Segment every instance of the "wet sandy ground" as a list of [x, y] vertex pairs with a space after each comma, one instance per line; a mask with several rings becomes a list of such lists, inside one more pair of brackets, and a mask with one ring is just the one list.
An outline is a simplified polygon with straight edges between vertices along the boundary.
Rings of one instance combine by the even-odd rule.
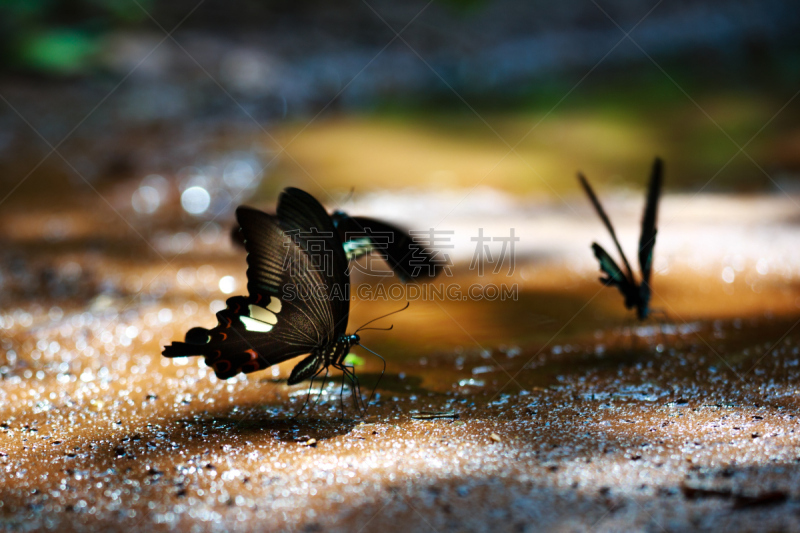
[[[762, 209], [774, 215], [733, 229], [707, 208], [699, 208], [688, 253], [679, 227], [667, 230], [672, 197], [666, 199], [654, 305], [667, 313], [643, 325], [634, 324], [616, 292], [599, 286], [587, 243], [583, 236], [603, 238], [601, 225], [587, 212], [556, 211], [551, 218], [519, 218], [526, 235], [543, 234], [565, 218], [574, 222], [560, 239], [522, 249], [514, 277], [475, 278], [456, 248], [453, 283], [518, 283], [518, 301], [420, 302], [393, 319], [395, 331], [364, 334], [364, 343], [389, 361], [366, 416], [358, 416], [339, 377], [311, 391], [321, 398], [292, 419], [307, 397], [308, 385], [286, 386], [291, 364], [222, 382], [198, 360], [165, 360], [160, 348], [195, 325], [213, 325], [212, 308], [225, 298], [217, 283], [228, 274], [243, 288], [244, 257], [228, 243], [225, 226], [164, 214], [137, 219], [126, 191], [104, 191], [116, 213], [88, 197], [83, 204], [4, 210], [0, 215], [3, 293], [0, 297], [0, 517], [6, 530], [371, 531], [581, 531], [800, 530], [800, 448], [798, 386], [800, 375], [800, 299], [789, 244], [797, 229], [787, 198], [736, 200], [744, 213]], [[398, 306], [396, 302], [354, 302], [349, 329]], [[357, 368], [365, 394], [376, 386], [382, 366], [373, 357]], [[449, 412], [458, 418], [419, 420], [422, 412]], [[467, 227], [470, 218], [454, 212], [454, 228]], [[626, 245], [635, 228], [621, 225]], [[379, 281], [359, 276], [355, 281], [372, 286]], [[369, 211], [366, 203], [350, 208], [351, 213]]]

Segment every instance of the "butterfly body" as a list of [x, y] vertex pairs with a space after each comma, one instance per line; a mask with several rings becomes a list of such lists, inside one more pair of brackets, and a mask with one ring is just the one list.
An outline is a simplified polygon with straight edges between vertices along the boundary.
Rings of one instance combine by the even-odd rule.
[[342, 370], [344, 366], [344, 359], [350, 353], [351, 348], [359, 344], [360, 340], [359, 336], [355, 334], [344, 334], [331, 343], [315, 350], [293, 368], [292, 372], [287, 382], [290, 386], [299, 383], [316, 375], [327, 367], [331, 367]]
[[657, 209], [662, 185], [663, 163], [658, 157], [654, 162], [649, 184], [638, 250], [638, 258], [642, 277], [639, 283], [634, 276], [631, 267], [619, 243], [612, 225], [596, 195], [584, 176], [579, 174], [579, 180], [590, 199], [595, 209], [609, 231], [623, 262], [624, 271], [614, 260], [607, 251], [595, 242], [592, 247], [595, 256], [598, 260], [604, 276], [599, 279], [605, 286], [616, 286], [624, 298], [624, 304], [627, 309], [635, 309], [640, 320], [646, 319], [650, 313], [649, 305], [651, 297], [650, 279], [652, 271], [653, 253], [657, 231], [656, 227]]

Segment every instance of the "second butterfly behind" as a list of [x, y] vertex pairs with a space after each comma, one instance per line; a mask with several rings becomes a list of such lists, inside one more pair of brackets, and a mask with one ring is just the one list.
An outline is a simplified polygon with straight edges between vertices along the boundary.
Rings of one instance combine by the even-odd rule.
[[[368, 217], [352, 216], [339, 209], [331, 214], [331, 219], [345, 253], [348, 262], [370, 254], [378, 255], [384, 259], [398, 278], [405, 283], [416, 281], [426, 281], [436, 277], [447, 262], [414, 239], [408, 231], [386, 222]], [[235, 226], [230, 234], [234, 244], [244, 246], [243, 233]]]

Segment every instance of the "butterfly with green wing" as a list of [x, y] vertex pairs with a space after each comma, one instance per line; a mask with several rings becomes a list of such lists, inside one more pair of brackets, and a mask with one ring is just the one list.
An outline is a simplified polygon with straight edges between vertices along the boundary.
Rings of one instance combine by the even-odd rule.
[[605, 275], [599, 279], [605, 286], [616, 286], [624, 297], [626, 309], [635, 309], [640, 320], [646, 319], [651, 311], [649, 305], [651, 297], [651, 289], [650, 285], [655, 241], [657, 231], [656, 226], [657, 210], [662, 186], [663, 164], [661, 158], [656, 158], [653, 165], [647, 195], [638, 249], [638, 256], [642, 279], [637, 283], [629, 263], [620, 245], [611, 222], [586, 178], [579, 173], [578, 178], [599, 216], [607, 228], [622, 258], [625, 270], [621, 269], [608, 252], [595, 242], [591, 246], [600, 264], [600, 268]]

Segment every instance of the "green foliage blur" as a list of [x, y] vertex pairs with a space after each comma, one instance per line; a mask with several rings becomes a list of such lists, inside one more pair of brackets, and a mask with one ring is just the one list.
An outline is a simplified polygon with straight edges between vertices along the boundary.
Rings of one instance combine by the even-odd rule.
[[[0, 69], [53, 76], [78, 75], [88, 73], [94, 64], [94, 60], [102, 50], [104, 40], [113, 32], [133, 27], [145, 22], [148, 17], [147, 13], [159, 8], [168, 9], [168, 4], [159, 5], [153, 0], [0, 0]], [[245, 20], [255, 13], [260, 15], [273, 9], [278, 12], [287, 10], [301, 12], [305, 9], [314, 9], [315, 1], [304, 6], [272, 0], [249, 0], [237, 6]], [[485, 5], [489, 0], [435, 0], [448, 7], [452, 13], [469, 14]]]
[[0, 4], [0, 58], [4, 67], [8, 69], [52, 75], [71, 75], [83, 73], [91, 67], [93, 58], [101, 51], [104, 38], [112, 31], [139, 23], [147, 17], [145, 10], [151, 9], [154, 0], [49, 0], [3, 0]]

